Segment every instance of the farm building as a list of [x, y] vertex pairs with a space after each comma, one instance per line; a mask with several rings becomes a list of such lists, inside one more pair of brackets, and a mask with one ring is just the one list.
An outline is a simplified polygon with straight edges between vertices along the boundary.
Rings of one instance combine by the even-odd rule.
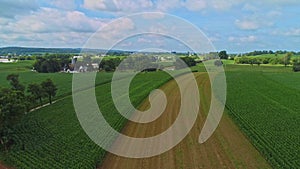
[[14, 62], [14, 60], [6, 59], [1, 59], [0, 57], [0, 63], [10, 63]]

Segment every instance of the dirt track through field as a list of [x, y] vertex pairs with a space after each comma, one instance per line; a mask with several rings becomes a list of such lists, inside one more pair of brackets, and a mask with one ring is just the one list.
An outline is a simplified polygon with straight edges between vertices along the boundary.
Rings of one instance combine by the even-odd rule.
[[[265, 160], [250, 143], [225, 112], [219, 126], [211, 138], [203, 144], [198, 144], [198, 138], [206, 117], [210, 104], [210, 85], [208, 75], [204, 73], [196, 73], [195, 76], [198, 82], [201, 99], [200, 111], [197, 120], [189, 134], [183, 139], [183, 141], [172, 149], [160, 155], [151, 158], [135, 159], [121, 157], [108, 153], [100, 169], [182, 169], [215, 168], [270, 168], [269, 164]], [[142, 138], [147, 137], [154, 136], [168, 129], [176, 119], [180, 108], [180, 94], [176, 82], [172, 80], [160, 88], [165, 92], [168, 100], [167, 106], [165, 112], [156, 120], [147, 124], [140, 124], [129, 121], [121, 132], [129, 136]], [[150, 106], [148, 101], [146, 101], [138, 108], [141, 110], [147, 110]], [[186, 80], [185, 78], [181, 78], [182, 80]]]
[[10, 168], [9, 168], [0, 163], [0, 169], [12, 169]]

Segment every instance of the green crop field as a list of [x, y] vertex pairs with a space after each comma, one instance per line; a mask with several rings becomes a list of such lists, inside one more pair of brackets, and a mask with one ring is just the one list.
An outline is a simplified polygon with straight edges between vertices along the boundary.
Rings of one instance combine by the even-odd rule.
[[[24, 85], [26, 86], [31, 83], [40, 83], [48, 78], [50, 78], [56, 84], [58, 89], [56, 97], [56, 99], [65, 96], [70, 95], [72, 91], [71, 92], [72, 86], [72, 74], [64, 73], [39, 73], [31, 71], [33, 63], [35, 62], [32, 61], [20, 61], [16, 63], [0, 63], [0, 87], [9, 87], [9, 83], [6, 79], [7, 75], [14, 73], [19, 75], [20, 82]], [[96, 77], [96, 85], [99, 85], [111, 81], [112, 73], [98, 73]]]
[[300, 74], [292, 72], [290, 68], [278, 67], [263, 67], [237, 66], [232, 65], [227, 68], [226, 76], [228, 88], [227, 103], [226, 105], [229, 113], [242, 130], [261, 153], [274, 168], [300, 168], [300, 128], [299, 124], [300, 118], [300, 104], [299, 100], [300, 96]]
[[[265, 65], [263, 66], [237, 65], [230, 64], [230, 61], [225, 61], [226, 66], [225, 66], [227, 82], [227, 97], [226, 108], [228, 113], [253, 144], [274, 168], [300, 168], [300, 79], [300, 73], [293, 72], [290, 67]], [[193, 70], [204, 71], [205, 68], [202, 64], [192, 68]]]
[[[27, 114], [20, 124], [16, 126], [16, 131], [13, 136], [16, 143], [8, 153], [1, 153], [0, 158], [5, 163], [18, 168], [94, 168], [104, 158], [105, 151], [91, 141], [82, 129], [76, 116], [72, 102], [72, 96], [67, 96], [58, 102], [52, 105]], [[101, 104], [100, 108], [106, 119], [115, 129], [120, 131], [126, 122], [126, 119], [121, 116], [114, 107], [111, 97], [110, 91], [111, 84], [109, 82], [112, 77], [112, 73], [98, 73], [96, 82], [99, 84], [96, 88], [97, 101]], [[141, 73], [134, 78], [130, 87], [130, 95], [133, 105], [138, 106], [149, 94], [153, 89], [158, 87], [170, 79], [169, 75], [163, 72], [156, 72], [154, 73]], [[52, 76], [59, 86], [64, 86], [59, 78], [63, 74], [53, 74]], [[39, 80], [44, 75], [31, 74], [31, 79]], [[19, 72], [21, 79], [32, 72], [23, 73]], [[71, 85], [69, 82], [65, 84]], [[67, 91], [71, 91], [70, 87]]]
[[[227, 61], [225, 68], [226, 72], [228, 93], [226, 107], [228, 113], [252, 143], [274, 168], [300, 168], [300, 129], [299, 125], [300, 117], [300, 74], [292, 72], [290, 67], [286, 68], [282, 66], [263, 66], [233, 65], [231, 61]], [[9, 73], [16, 73], [20, 74], [20, 79], [22, 83], [27, 84], [34, 82], [39, 82], [47, 78], [51, 78], [57, 84], [59, 91], [57, 98], [61, 98], [61, 100], [50, 106], [35, 111], [26, 115], [22, 122], [17, 126], [14, 135], [16, 143], [9, 152], [0, 154], [1, 161], [16, 168], [95, 168], [97, 164], [100, 164], [105, 155], [105, 151], [99, 147], [89, 139], [82, 129], [77, 119], [72, 102], [71, 89], [72, 75], [63, 73], [49, 74], [38, 74], [29, 70], [30, 62], [25, 62], [16, 64], [6, 65], [0, 68], [1, 74], [0, 86], [9, 86], [4, 77]], [[100, 104], [100, 108], [106, 119], [115, 129], [120, 131], [127, 122], [117, 111], [113, 105], [110, 94], [112, 73], [98, 73], [96, 80], [96, 92], [97, 100]], [[151, 73], [142, 73], [135, 77], [130, 87], [130, 91], [131, 101], [136, 107], [148, 96], [149, 92], [170, 80], [170, 76], [162, 72], [155, 72]], [[191, 69], [195, 71], [204, 72], [206, 68], [201, 64]]]

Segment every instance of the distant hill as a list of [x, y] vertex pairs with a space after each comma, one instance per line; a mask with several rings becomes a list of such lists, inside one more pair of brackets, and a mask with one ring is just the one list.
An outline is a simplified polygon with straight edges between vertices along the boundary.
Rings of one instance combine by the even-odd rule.
[[53, 53], [80, 53], [81, 49], [79, 48], [35, 48], [17, 47], [3, 47], [5, 48], [0, 48], [0, 55], [9, 55], [7, 54], [16, 55], [29, 55], [36, 54]]
[[[46, 53], [68, 53], [77, 54], [81, 53], [82, 48], [39, 48], [21, 47], [2, 47], [4, 48], [0, 48], [0, 56], [13, 55], [19, 56], [22, 55], [42, 55]], [[105, 53], [106, 51], [107, 50], [99, 49], [86, 49], [84, 50], [93, 53]], [[117, 50], [113, 50], [108, 53], [119, 54], [127, 54], [132, 52]]]

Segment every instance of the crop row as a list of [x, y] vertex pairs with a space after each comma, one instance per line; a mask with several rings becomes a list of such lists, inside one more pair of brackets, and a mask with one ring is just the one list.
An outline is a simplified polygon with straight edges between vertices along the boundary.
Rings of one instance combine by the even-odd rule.
[[235, 73], [227, 73], [228, 85], [228, 98], [226, 104], [230, 114], [236, 122], [256, 147], [266, 158], [274, 168], [298, 168], [300, 164], [299, 158], [300, 160], [299, 149], [300, 145], [299, 127], [298, 122], [300, 119], [300, 115], [295, 113], [300, 106], [298, 101], [293, 99], [295, 96], [295, 91], [271, 81], [269, 81], [263, 77], [263, 73], [258, 72], [256, 73], [250, 72], [252, 73]]
[[[103, 159], [106, 152], [90, 140], [81, 127], [76, 116], [72, 102], [72, 97], [68, 96], [53, 105], [43, 108], [28, 114], [16, 128], [14, 135], [15, 144], [12, 148], [10, 152], [3, 156], [5, 162], [17, 168], [95, 168]], [[134, 106], [138, 106], [141, 102], [152, 90], [166, 82], [170, 77], [166, 73], [160, 72], [153, 73], [144, 73], [137, 76], [133, 80], [130, 87], [130, 97]], [[120, 131], [126, 123], [128, 121], [119, 114], [114, 106], [110, 93], [111, 87], [110, 83], [104, 83], [96, 88], [96, 96], [103, 114], [112, 127]]]

